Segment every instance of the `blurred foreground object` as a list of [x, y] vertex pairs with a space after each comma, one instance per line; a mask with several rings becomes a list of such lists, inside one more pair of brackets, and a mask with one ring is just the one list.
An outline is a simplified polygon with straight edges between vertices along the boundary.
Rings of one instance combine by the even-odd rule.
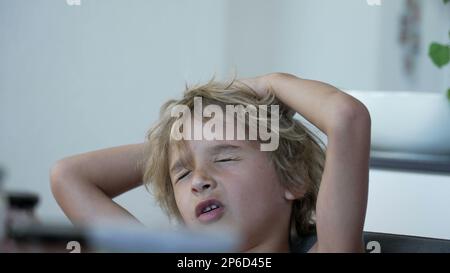
[[70, 225], [46, 224], [37, 224], [21, 224], [12, 226], [8, 233], [10, 240], [14, 241], [14, 248], [5, 249], [4, 252], [49, 252], [53, 253], [57, 252], [74, 253], [102, 252], [135, 253], [168, 253], [172, 252], [193, 253], [200, 253], [211, 252], [215, 253], [226, 252], [236, 252], [238, 243], [237, 237], [230, 233], [225, 231], [209, 232], [192, 232], [185, 230], [172, 230], [166, 231], [152, 230], [144, 227], [116, 224], [112, 223], [108, 225], [84, 227], [74, 227]]

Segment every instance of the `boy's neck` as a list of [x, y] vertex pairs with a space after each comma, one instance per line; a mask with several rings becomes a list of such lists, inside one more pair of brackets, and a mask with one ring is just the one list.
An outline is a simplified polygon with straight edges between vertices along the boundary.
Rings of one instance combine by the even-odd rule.
[[245, 253], [289, 253], [290, 249], [289, 240], [267, 240], [255, 246], [249, 248], [243, 251]]

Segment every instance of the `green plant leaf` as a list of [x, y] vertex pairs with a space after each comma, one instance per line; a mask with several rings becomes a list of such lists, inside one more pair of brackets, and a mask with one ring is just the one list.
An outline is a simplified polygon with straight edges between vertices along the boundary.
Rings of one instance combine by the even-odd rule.
[[450, 0], [443, 0], [444, 4], [446, 4], [450, 2]]
[[437, 43], [432, 43], [429, 48], [429, 55], [432, 60], [434, 64], [440, 68], [444, 66], [450, 62], [450, 46]]
[[450, 87], [447, 91], [447, 97], [450, 101]]

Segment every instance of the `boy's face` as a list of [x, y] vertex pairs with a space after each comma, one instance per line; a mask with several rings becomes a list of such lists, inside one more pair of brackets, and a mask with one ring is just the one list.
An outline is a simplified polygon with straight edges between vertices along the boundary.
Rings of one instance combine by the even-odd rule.
[[193, 141], [186, 141], [186, 152], [180, 152], [172, 147], [170, 154], [170, 175], [178, 208], [185, 223], [190, 228], [231, 228], [243, 235], [249, 247], [278, 234], [288, 235], [292, 201], [295, 197], [288, 191], [282, 187], [274, 167], [270, 161], [267, 153], [259, 150], [260, 145], [257, 141], [223, 140], [208, 141], [204, 140]]

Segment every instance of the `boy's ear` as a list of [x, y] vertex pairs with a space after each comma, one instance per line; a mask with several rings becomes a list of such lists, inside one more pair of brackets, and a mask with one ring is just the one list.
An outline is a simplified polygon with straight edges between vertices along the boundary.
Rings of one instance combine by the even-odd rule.
[[300, 190], [295, 191], [295, 192], [288, 189], [285, 189], [284, 196], [286, 200], [292, 201], [300, 198], [304, 196], [305, 194], [305, 192], [303, 188]]
[[285, 198], [286, 199], [290, 201], [292, 201], [296, 199], [294, 195], [293, 196], [292, 192], [286, 189], [285, 192], [284, 196]]

